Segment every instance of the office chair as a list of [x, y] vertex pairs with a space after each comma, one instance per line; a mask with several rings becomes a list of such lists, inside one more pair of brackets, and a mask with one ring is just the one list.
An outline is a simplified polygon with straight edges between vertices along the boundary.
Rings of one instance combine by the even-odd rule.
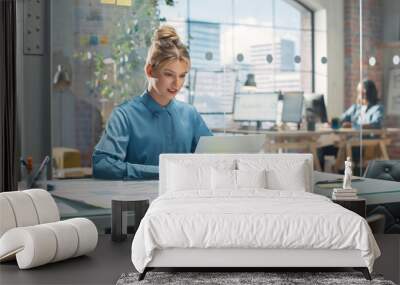
[[364, 175], [367, 178], [379, 179], [384, 180], [395, 181], [400, 182], [400, 160], [374, 160], [369, 162], [366, 171]]
[[[392, 203], [388, 203], [377, 205], [371, 205], [367, 206], [367, 219], [372, 229], [370, 221], [371, 219], [376, 226], [377, 220], [376, 215], [384, 215], [384, 233], [389, 234], [400, 234], [400, 202], [396, 202]], [[365, 173], [363, 177], [369, 178], [385, 180], [394, 181], [400, 182], [400, 160], [374, 160], [369, 162]], [[376, 228], [380, 228], [379, 224]]]

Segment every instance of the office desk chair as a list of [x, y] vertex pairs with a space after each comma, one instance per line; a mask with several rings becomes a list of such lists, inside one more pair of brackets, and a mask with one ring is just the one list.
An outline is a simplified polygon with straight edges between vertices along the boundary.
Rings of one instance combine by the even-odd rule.
[[[371, 205], [367, 207], [367, 219], [371, 226], [370, 220], [373, 220], [375, 224], [380, 222], [376, 219], [376, 215], [384, 215], [384, 233], [395, 234], [400, 234], [400, 202], [396, 202], [392, 203], [388, 203], [377, 205]], [[400, 160], [374, 160], [369, 162], [364, 177], [369, 178], [387, 180], [400, 182]], [[377, 227], [380, 228], [379, 224]]]
[[373, 160], [368, 163], [368, 165], [366, 171], [364, 175], [367, 178], [395, 181], [400, 182], [400, 160]]

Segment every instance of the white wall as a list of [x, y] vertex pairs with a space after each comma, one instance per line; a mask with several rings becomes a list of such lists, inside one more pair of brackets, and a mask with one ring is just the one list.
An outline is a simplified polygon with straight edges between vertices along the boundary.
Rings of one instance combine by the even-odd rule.
[[[315, 48], [314, 52], [315, 62], [315, 84], [316, 92], [324, 94], [327, 103], [328, 115], [330, 118], [339, 116], [343, 112], [344, 104], [344, 13], [344, 7], [343, 0], [299, 0], [314, 11], [315, 29]], [[321, 64], [321, 56], [326, 56], [328, 61], [327, 65]]]

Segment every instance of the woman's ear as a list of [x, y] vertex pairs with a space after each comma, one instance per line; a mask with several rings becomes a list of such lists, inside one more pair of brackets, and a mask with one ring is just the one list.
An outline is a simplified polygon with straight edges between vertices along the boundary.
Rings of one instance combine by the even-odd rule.
[[152, 66], [150, 64], [146, 64], [145, 67], [145, 73], [147, 78], [153, 78], [154, 76], [153, 71], [154, 73]]

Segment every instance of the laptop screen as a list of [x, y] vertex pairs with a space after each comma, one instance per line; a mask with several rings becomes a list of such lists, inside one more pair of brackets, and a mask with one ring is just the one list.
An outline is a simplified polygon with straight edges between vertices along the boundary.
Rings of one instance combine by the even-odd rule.
[[266, 140], [265, 135], [225, 135], [221, 136], [207, 136], [201, 137], [196, 148], [195, 153], [259, 153], [263, 151], [263, 146]]

